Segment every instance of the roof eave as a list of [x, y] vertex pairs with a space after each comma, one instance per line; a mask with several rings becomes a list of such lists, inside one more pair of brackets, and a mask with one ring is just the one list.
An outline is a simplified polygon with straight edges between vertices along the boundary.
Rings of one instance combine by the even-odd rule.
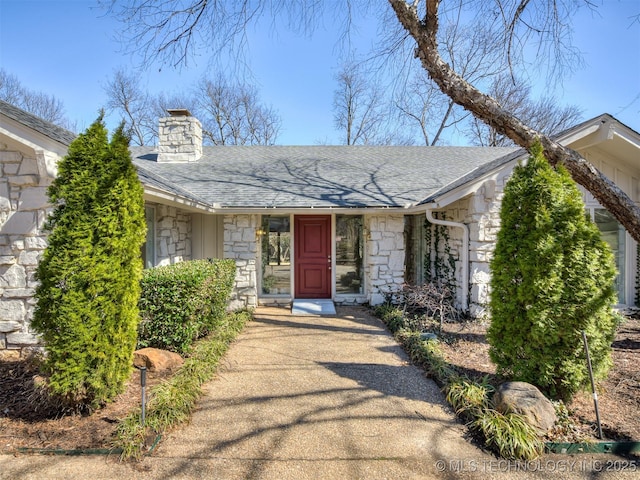
[[371, 206], [353, 207], [329, 206], [296, 206], [268, 207], [241, 207], [219, 206], [213, 209], [211, 213], [224, 214], [266, 214], [275, 215], [298, 214], [304, 213], [305, 214], [319, 215], [343, 213], [354, 214], [360, 214], [389, 213], [389, 212], [406, 213], [409, 208], [401, 206], [375, 207]]
[[148, 185], [143, 185], [144, 191], [144, 200], [149, 202], [165, 204], [186, 210], [199, 213], [217, 213], [215, 208], [205, 203], [196, 201], [196, 200], [182, 196], [172, 192]]
[[570, 129], [555, 136], [555, 140], [562, 145], [569, 146], [597, 132], [590, 144], [581, 144], [581, 149], [617, 137], [633, 145], [640, 149], [640, 134], [631, 128], [621, 122], [611, 115], [606, 113], [586, 121]]
[[506, 168], [512, 168], [519, 161], [526, 156], [526, 151], [522, 150], [518, 150], [497, 160], [498, 163], [487, 171], [474, 176], [474, 172], [470, 172], [470, 177], [463, 181], [457, 186], [454, 182], [442, 188], [438, 191], [422, 200], [418, 205], [422, 207], [427, 207], [430, 209], [441, 209], [463, 198], [475, 193], [486, 180], [497, 175], [498, 173]]

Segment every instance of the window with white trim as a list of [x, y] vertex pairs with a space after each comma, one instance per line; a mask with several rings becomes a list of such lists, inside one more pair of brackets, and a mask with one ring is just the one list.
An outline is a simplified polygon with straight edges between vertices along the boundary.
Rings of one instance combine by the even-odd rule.
[[155, 207], [149, 206], [145, 206], [145, 218], [147, 230], [145, 243], [141, 246], [141, 251], [143, 263], [143, 268], [153, 268], [156, 262], [155, 258]]

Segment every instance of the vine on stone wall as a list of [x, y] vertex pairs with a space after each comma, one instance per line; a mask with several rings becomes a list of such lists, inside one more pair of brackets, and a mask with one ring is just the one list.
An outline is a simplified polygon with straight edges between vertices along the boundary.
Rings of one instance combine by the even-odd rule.
[[[451, 291], [455, 291], [456, 286], [455, 275], [455, 265], [456, 259], [451, 250], [451, 245], [449, 233], [449, 229], [444, 225], [433, 224], [425, 218], [425, 243], [426, 247], [423, 261], [424, 267], [424, 275], [426, 283], [439, 283], [448, 287]], [[446, 221], [446, 214], [442, 211], [441, 214], [434, 213], [435, 217]]]
[[429, 220], [425, 218], [424, 223], [425, 249], [423, 261], [423, 265], [424, 279], [425, 283], [431, 283], [434, 281], [432, 269], [432, 231], [433, 225]]

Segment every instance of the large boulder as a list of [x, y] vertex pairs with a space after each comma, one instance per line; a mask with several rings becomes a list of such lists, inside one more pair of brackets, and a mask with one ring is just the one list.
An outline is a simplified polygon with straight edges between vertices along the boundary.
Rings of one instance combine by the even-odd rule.
[[534, 386], [525, 382], [505, 382], [498, 387], [493, 399], [496, 410], [505, 413], [513, 412], [525, 416], [531, 425], [538, 429], [540, 433], [544, 434], [553, 426], [557, 419], [555, 409], [552, 403]]
[[134, 352], [134, 365], [137, 367], [146, 367], [150, 372], [161, 373], [172, 372], [178, 369], [183, 363], [183, 359], [179, 354], [165, 350], [147, 347]]

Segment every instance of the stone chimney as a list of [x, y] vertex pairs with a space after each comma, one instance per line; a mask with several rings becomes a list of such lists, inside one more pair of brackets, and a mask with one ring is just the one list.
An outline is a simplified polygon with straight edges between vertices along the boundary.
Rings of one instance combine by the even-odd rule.
[[162, 163], [177, 162], [193, 162], [198, 160], [202, 155], [202, 127], [200, 122], [197, 118], [193, 117], [189, 111], [185, 109], [168, 109], [168, 117], [160, 118], [159, 123], [159, 140], [157, 161]]

